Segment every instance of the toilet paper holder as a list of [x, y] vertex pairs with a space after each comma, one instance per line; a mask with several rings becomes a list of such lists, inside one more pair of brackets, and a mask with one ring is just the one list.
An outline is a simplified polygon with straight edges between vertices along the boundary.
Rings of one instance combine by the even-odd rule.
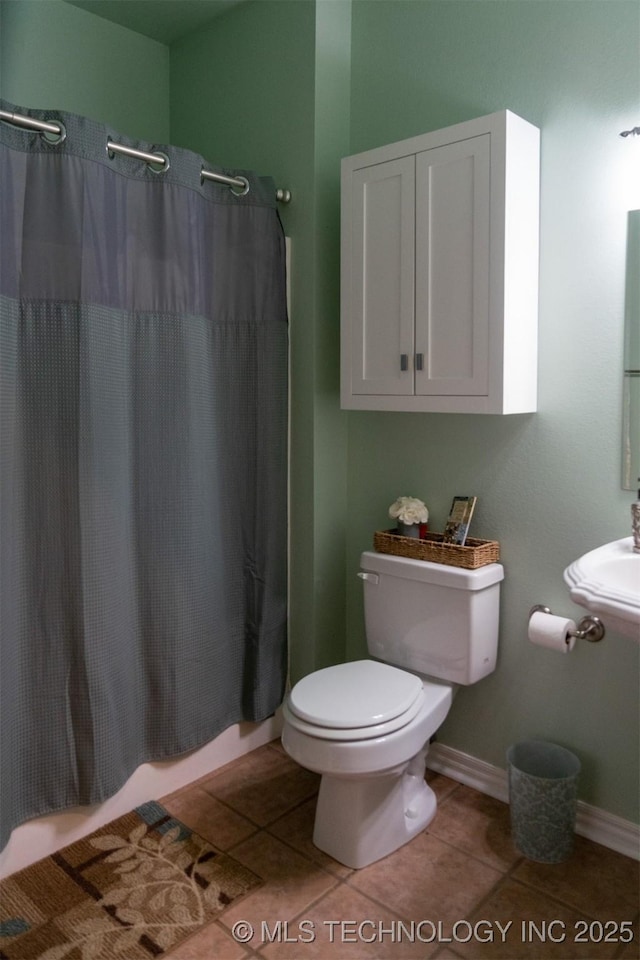
[[[576, 631], [570, 631], [570, 635], [578, 639], [583, 639], [593, 643], [601, 641], [605, 635], [605, 629], [604, 625], [600, 619], [593, 615], [589, 615], [582, 618], [577, 625]], [[535, 612], [547, 614], [552, 614], [550, 608], [544, 605], [534, 605], [529, 612], [529, 620]]]

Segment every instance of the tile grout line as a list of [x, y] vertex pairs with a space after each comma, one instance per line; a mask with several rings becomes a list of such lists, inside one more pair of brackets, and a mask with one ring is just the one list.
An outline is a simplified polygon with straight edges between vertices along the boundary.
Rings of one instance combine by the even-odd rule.
[[[320, 894], [296, 914], [289, 921], [292, 925], [299, 924], [301, 920], [309, 919], [309, 913], [320, 903], [327, 897], [332, 894], [341, 886], [345, 885], [344, 880], [334, 875], [329, 874], [336, 881], [332, 887]], [[262, 952], [262, 948], [256, 951], [256, 955], [262, 960], [266, 959]]]
[[[212, 793], [204, 787], [200, 787], [207, 793], [209, 797], [222, 805], [231, 812], [243, 818], [256, 828], [256, 831], [262, 830], [266, 830], [283, 817], [287, 816], [310, 799], [317, 793], [317, 789], [302, 798], [284, 811], [279, 813], [274, 817], [261, 824], [249, 815], [231, 804], [226, 800]], [[238, 841], [239, 844], [245, 841]]]

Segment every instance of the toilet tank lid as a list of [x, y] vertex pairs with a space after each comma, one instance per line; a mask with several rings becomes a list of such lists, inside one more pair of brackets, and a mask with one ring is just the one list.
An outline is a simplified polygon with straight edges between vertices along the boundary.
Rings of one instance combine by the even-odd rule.
[[361, 554], [360, 562], [362, 571], [384, 574], [401, 578], [421, 581], [452, 588], [470, 591], [482, 590], [504, 580], [504, 567], [498, 563], [493, 563], [474, 569], [469, 569], [370, 551], [366, 551]]

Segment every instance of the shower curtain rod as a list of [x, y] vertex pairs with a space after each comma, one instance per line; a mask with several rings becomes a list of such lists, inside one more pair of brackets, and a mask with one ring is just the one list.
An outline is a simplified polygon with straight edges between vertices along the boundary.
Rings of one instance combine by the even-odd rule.
[[[21, 114], [0, 110], [0, 120], [25, 128], [36, 130], [43, 134], [51, 134], [58, 139], [47, 141], [54, 144], [61, 142], [66, 138], [66, 129], [60, 121], [51, 122], [38, 120]], [[170, 161], [168, 156], [160, 151], [152, 153], [139, 150], [108, 140], [106, 147], [108, 155], [119, 154], [142, 160], [148, 164], [160, 166], [158, 173], [166, 172], [170, 167]], [[201, 181], [210, 180], [224, 184], [230, 187], [237, 196], [244, 196], [249, 192], [250, 186], [248, 180], [241, 176], [233, 177], [207, 170], [203, 167], [201, 171]], [[290, 203], [291, 193], [286, 189], [276, 189], [276, 200], [284, 204]]]

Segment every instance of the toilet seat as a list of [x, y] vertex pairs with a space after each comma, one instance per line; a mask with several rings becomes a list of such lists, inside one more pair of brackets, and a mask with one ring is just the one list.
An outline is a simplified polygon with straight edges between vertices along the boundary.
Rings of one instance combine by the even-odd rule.
[[420, 678], [403, 670], [373, 660], [364, 660], [341, 664], [318, 671], [304, 678], [294, 686], [283, 708], [286, 720], [299, 731], [322, 739], [349, 741], [374, 738], [390, 734], [411, 722], [422, 708], [425, 698], [424, 687]]

